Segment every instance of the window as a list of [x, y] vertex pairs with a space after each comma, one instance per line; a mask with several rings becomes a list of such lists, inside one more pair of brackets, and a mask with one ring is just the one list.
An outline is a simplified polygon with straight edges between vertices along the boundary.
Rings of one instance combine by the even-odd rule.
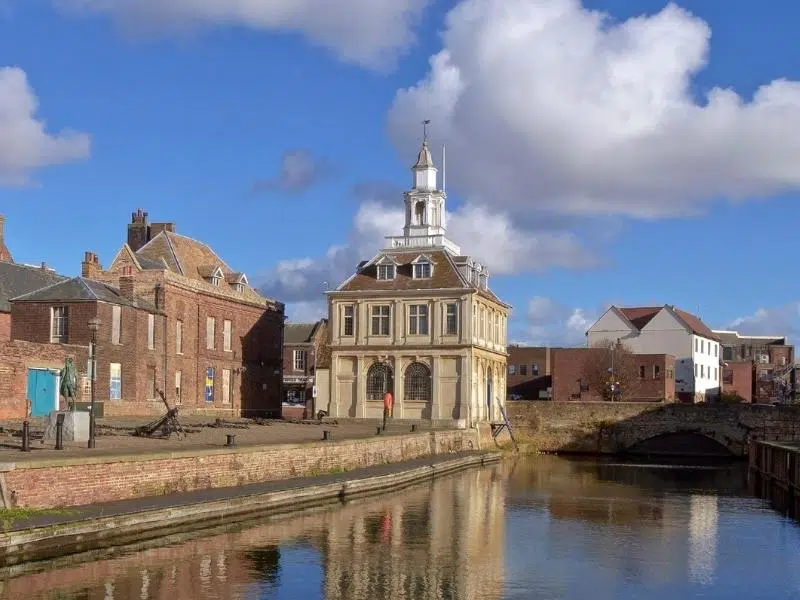
[[306, 367], [307, 355], [306, 350], [293, 350], [293, 367], [295, 371], [304, 371]]
[[214, 401], [214, 392], [215, 370], [213, 367], [207, 367], [206, 374], [204, 390], [204, 398], [206, 402], [211, 403]]
[[222, 369], [222, 404], [230, 404], [231, 390], [231, 371], [228, 369]]
[[372, 325], [371, 329], [372, 335], [379, 336], [388, 336], [390, 333], [390, 306], [386, 305], [372, 307]]
[[233, 287], [234, 291], [238, 293], [244, 293], [246, 287], [244, 283], [238, 282], [233, 285]]
[[231, 352], [232, 325], [231, 320], [223, 320], [223, 350], [227, 352]]
[[383, 363], [375, 363], [370, 368], [367, 374], [367, 400], [382, 401], [386, 391], [391, 392], [393, 388], [393, 378], [391, 370], [387, 364]]
[[718, 369], [716, 366], [714, 369], [714, 380], [717, 381], [718, 381]]
[[456, 335], [458, 330], [457, 305], [458, 304], [452, 303], [446, 305], [445, 331], [446, 335]]
[[695, 352], [698, 352], [699, 348], [699, 339], [697, 338], [695, 338]]
[[674, 373], [672, 368], [667, 368], [665, 371], [665, 375], [666, 379], [670, 379], [670, 380], [674, 378]]
[[182, 371], [176, 371], [174, 379], [175, 391], [175, 400], [179, 405], [182, 401]]
[[655, 379], [659, 378], [660, 374], [660, 366], [658, 365], [654, 365], [653, 370], [653, 378]]
[[493, 316], [491, 312], [487, 311], [487, 334], [486, 341], [490, 343], [493, 339]]
[[515, 375], [516, 375], [516, 365], [510, 364], [508, 366], [508, 375], [512, 376]]
[[418, 279], [430, 278], [432, 273], [431, 264], [427, 262], [420, 262], [413, 265], [413, 278]]
[[148, 349], [152, 350], [155, 346], [155, 323], [153, 314], [148, 314], [147, 325], [147, 337]]
[[700, 376], [701, 378], [705, 378], [705, 367], [704, 365], [700, 365]]
[[428, 335], [428, 305], [411, 305], [409, 308], [409, 335]]
[[176, 346], [176, 354], [182, 354], [182, 342], [183, 324], [181, 320], [177, 320], [176, 323], [176, 342], [175, 340]]
[[66, 343], [68, 336], [68, 316], [67, 307], [51, 307], [51, 343]]
[[527, 376], [527, 365], [525, 364], [520, 364], [518, 367], [518, 371], [520, 376]]
[[156, 369], [153, 365], [147, 368], [147, 399], [150, 400], [155, 399], [159, 396], [157, 395], [156, 376]]
[[112, 308], [112, 319], [111, 340], [112, 344], [119, 345], [121, 342], [121, 306], [115, 304]]
[[538, 363], [534, 362], [531, 366], [531, 373], [534, 377], [539, 375], [539, 368]]
[[644, 365], [640, 365], [639, 370], [639, 377], [640, 379], [644, 379], [645, 378], [645, 374], [646, 368]]
[[220, 270], [216, 270], [213, 274], [210, 279], [210, 283], [215, 286], [219, 286], [221, 282], [222, 278]]
[[343, 336], [354, 336], [354, 305], [348, 305], [343, 307]]
[[215, 349], [215, 326], [216, 322], [214, 317], [207, 317], [206, 328], [206, 349]]
[[700, 342], [700, 353], [704, 353], [705, 351], [705, 342], [706, 341], [702, 340]]
[[406, 370], [404, 380], [404, 386], [405, 400], [412, 401], [430, 401], [432, 396], [431, 392], [432, 388], [431, 377], [431, 372], [427, 365], [417, 362], [413, 362]]
[[497, 343], [501, 342], [500, 341], [500, 324], [499, 315], [496, 314], [494, 318], [494, 336], [493, 341]]
[[723, 384], [733, 384], [734, 376], [733, 369], [723, 369], [722, 380]]
[[121, 363], [110, 363], [109, 366], [110, 387], [109, 400], [121, 400], [122, 396], [121, 391]]
[[695, 379], [698, 375], [698, 366], [696, 363], [694, 366], [694, 373]]
[[485, 311], [482, 307], [480, 310], [480, 337], [481, 339], [485, 339], [486, 328], [485, 325]]
[[733, 348], [730, 346], [723, 346], [722, 353], [723, 357], [722, 355], [723, 360], [733, 360]]
[[381, 264], [377, 266], [377, 278], [380, 280], [390, 280], [394, 279], [395, 275], [395, 265], [391, 264]]
[[718, 357], [718, 352], [719, 344], [714, 343], [714, 356], [717, 357]]
[[479, 332], [478, 328], [478, 324], [477, 307], [473, 306], [472, 309], [472, 337], [475, 338], [477, 337]]

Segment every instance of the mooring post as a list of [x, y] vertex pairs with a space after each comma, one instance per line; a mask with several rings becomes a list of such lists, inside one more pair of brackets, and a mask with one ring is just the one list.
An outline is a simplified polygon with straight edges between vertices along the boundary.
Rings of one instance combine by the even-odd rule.
[[323, 433], [323, 440], [328, 441], [332, 440], [331, 439], [331, 432], [328, 430], [324, 430]]
[[416, 432], [417, 430], [417, 424], [412, 424], [411, 427], [411, 432]]
[[58, 413], [56, 420], [56, 437], [55, 450], [63, 450], [63, 429], [65, 417], [64, 413]]
[[381, 426], [377, 426], [376, 435], [380, 435], [382, 433], [382, 429]]
[[227, 434], [226, 436], [227, 440], [226, 442], [226, 446], [231, 447], [235, 446], [235, 434]]
[[24, 452], [29, 452], [30, 450], [29, 427], [29, 423], [26, 419], [23, 423], [22, 434], [22, 446], [21, 450]]

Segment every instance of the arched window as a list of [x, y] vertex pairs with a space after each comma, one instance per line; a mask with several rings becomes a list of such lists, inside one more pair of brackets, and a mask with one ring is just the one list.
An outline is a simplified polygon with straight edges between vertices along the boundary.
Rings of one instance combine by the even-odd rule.
[[415, 208], [416, 225], [423, 225], [425, 221], [425, 203], [421, 201], [416, 203]]
[[430, 401], [432, 396], [431, 392], [432, 388], [431, 372], [428, 366], [421, 363], [415, 362], [406, 369], [404, 381], [404, 399], [411, 401]]
[[375, 363], [369, 369], [367, 375], [367, 400], [383, 400], [385, 393], [393, 391], [393, 379], [390, 367], [384, 363]]

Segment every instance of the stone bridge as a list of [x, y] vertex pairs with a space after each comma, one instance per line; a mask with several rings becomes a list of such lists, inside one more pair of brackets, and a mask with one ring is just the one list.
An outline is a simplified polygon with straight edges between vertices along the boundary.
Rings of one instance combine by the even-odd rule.
[[694, 404], [531, 401], [516, 401], [507, 403], [509, 420], [520, 441], [540, 451], [609, 454], [636, 454], [702, 456], [746, 456], [750, 440], [785, 441], [800, 441], [800, 406], [771, 406], [744, 404]]

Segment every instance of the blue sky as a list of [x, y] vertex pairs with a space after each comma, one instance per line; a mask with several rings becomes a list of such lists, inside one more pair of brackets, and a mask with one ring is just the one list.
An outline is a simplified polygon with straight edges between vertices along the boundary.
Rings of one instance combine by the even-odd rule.
[[753, 333], [800, 334], [800, 284], [790, 268], [796, 224], [800, 222], [800, 85], [800, 70], [790, 29], [800, 13], [797, 3], [775, 0], [767, 11], [748, 0], [704, 1], [538, 0], [245, 0], [232, 7], [191, 0], [178, 3], [149, 0], [0, 0], [0, 185], [0, 210], [6, 217], [6, 241], [18, 262], [46, 262], [65, 274], [77, 273], [83, 250], [94, 250], [107, 265], [122, 242], [130, 213], [141, 206], [156, 220], [176, 221], [179, 232], [207, 241], [230, 263], [287, 304], [296, 318], [315, 317], [323, 306], [322, 291], [343, 280], [361, 259], [371, 258], [385, 234], [398, 234], [403, 225], [399, 212], [425, 117], [432, 119], [432, 145], [447, 143], [449, 232], [462, 249], [491, 265], [493, 289], [514, 307], [512, 339], [534, 343], [580, 343], [583, 331], [607, 304], [677, 304], [716, 327], [736, 326]]

